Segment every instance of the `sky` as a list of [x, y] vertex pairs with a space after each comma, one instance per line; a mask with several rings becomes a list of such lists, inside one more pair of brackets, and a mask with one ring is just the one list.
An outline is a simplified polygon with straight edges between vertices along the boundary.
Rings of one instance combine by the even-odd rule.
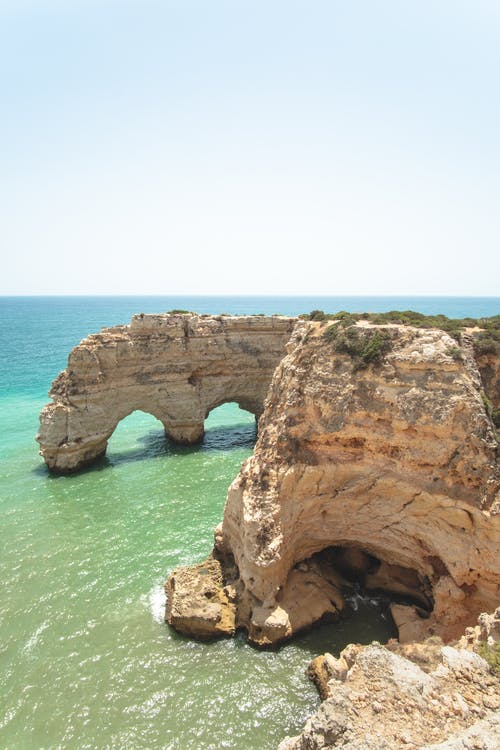
[[0, 0], [0, 294], [261, 294], [500, 295], [500, 2], [491, 0]]

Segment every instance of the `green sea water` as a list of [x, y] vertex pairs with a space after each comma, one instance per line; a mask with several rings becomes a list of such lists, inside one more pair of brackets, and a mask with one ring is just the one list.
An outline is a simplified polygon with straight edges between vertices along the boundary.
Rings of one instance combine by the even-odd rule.
[[[203, 645], [179, 636], [163, 623], [163, 581], [173, 567], [201, 560], [211, 550], [214, 527], [221, 521], [227, 487], [251, 452], [256, 433], [253, 417], [233, 404], [224, 405], [209, 415], [204, 443], [196, 448], [177, 448], [166, 442], [160, 422], [138, 411], [122, 422], [112, 437], [107, 458], [94, 468], [70, 477], [51, 477], [38, 455], [34, 435], [50, 381], [64, 365], [69, 350], [83, 336], [105, 324], [127, 322], [132, 312], [158, 311], [183, 306], [209, 312], [226, 311], [229, 300], [87, 299], [48, 300], [0, 299], [0, 417], [0, 748], [8, 750], [77, 749], [263, 749], [275, 747], [286, 734], [295, 734], [320, 701], [303, 672], [312, 657], [325, 649], [336, 653], [351, 640], [386, 640], [392, 629], [377, 607], [361, 599], [352, 618], [312, 632], [273, 652], [260, 652], [248, 646], [243, 637]], [[289, 312], [282, 301], [235, 300], [240, 312]], [[294, 312], [321, 306], [294, 300]]]

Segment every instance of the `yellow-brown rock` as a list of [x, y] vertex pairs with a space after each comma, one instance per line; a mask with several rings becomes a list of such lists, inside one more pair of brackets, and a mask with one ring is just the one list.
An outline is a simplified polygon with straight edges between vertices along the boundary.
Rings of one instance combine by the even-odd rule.
[[167, 598], [166, 620], [180, 631], [199, 639], [210, 639], [218, 637], [234, 635], [236, 628], [236, 609], [226, 571], [217, 558], [211, 555], [204, 563], [195, 566], [180, 568], [172, 572], [165, 586]]
[[[350, 355], [338, 351], [325, 325], [307, 324], [297, 328], [271, 382], [255, 451], [229, 489], [222, 528], [217, 543], [220, 549], [233, 554], [244, 586], [258, 604], [247, 625], [251, 637], [256, 624], [262, 638], [262, 628], [276, 616], [283, 632], [293, 630], [284, 603], [290, 599], [286, 592], [297, 564], [325, 548], [362, 550], [380, 571], [378, 580], [373, 569], [365, 578], [385, 582], [382, 587], [398, 593], [415, 593], [414, 625], [407, 631], [423, 636], [435, 633], [449, 640], [475, 621], [479, 612], [494, 609], [500, 599], [500, 529], [497, 445], [481, 392], [484, 386], [467, 337], [461, 349], [446, 332], [391, 325], [378, 328], [390, 342], [381, 360], [363, 367]], [[373, 336], [374, 328], [359, 323], [356, 337]]]
[[41, 412], [38, 440], [41, 454], [52, 471], [63, 473], [78, 470], [105, 453], [108, 440], [120, 420], [135, 410], [151, 413], [163, 423], [166, 434], [175, 441], [190, 444], [202, 439], [204, 431], [204, 421], [210, 411], [222, 403], [234, 401], [257, 416], [262, 412], [263, 404], [274, 369], [282, 357], [296, 319], [276, 316], [201, 316], [193, 314], [138, 315], [133, 316], [130, 325], [103, 329], [100, 333], [89, 336], [70, 352], [67, 369], [55, 379], [49, 394], [53, 400]]
[[317, 686], [323, 701], [317, 712], [308, 719], [300, 736], [283, 740], [277, 750], [334, 750], [339, 747], [354, 750], [400, 750], [404, 748], [419, 748], [423, 750], [498, 750], [500, 737], [500, 679], [481, 656], [462, 647], [444, 646], [439, 638], [433, 637], [422, 643], [406, 647], [392, 642], [386, 647], [376, 644], [362, 646], [349, 644], [336, 660], [330, 653], [317, 657], [311, 664], [307, 673]]

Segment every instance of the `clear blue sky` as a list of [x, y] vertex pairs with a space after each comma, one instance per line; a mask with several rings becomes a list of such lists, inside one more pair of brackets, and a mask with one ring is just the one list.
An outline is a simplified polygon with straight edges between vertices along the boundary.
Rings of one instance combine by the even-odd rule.
[[441, 294], [500, 295], [500, 2], [496, 0], [198, 0], [0, 0], [0, 238], [2, 263], [0, 294], [220, 294]]

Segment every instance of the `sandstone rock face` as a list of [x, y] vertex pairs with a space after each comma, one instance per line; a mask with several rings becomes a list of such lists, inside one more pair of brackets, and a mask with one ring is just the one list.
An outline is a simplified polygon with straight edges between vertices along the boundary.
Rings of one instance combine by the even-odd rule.
[[257, 416], [261, 415], [264, 400], [274, 370], [283, 355], [295, 322], [294, 318], [250, 316], [200, 316], [192, 314], [170, 314], [148, 315], [140, 314], [133, 317], [130, 325], [108, 328], [83, 340], [69, 355], [68, 366], [54, 381], [49, 394], [53, 400], [41, 411], [39, 436], [40, 451], [50, 469], [57, 472], [75, 471], [105, 453], [108, 440], [119, 421], [137, 409], [150, 413], [162, 422], [169, 437], [181, 443], [192, 443], [201, 439], [204, 431], [204, 420], [212, 409], [223, 403], [234, 401]]
[[199, 639], [211, 639], [217, 637], [234, 635], [236, 628], [236, 615], [235, 598], [230, 589], [227, 571], [215, 557], [211, 556], [202, 564], [188, 568], [180, 568], [171, 574], [166, 584], [167, 603], [166, 620], [182, 632], [187, 632]]
[[250, 641], [257, 646], [272, 646], [309, 627], [312, 622], [330, 622], [336, 620], [344, 608], [342, 588], [345, 581], [323, 561], [315, 558], [294, 568], [288, 577], [287, 585], [271, 612], [245, 588], [232, 557], [220, 555], [217, 550], [201, 564], [179, 568], [171, 573], [165, 585], [166, 599], [165, 620], [177, 630], [193, 637], [205, 640], [234, 635], [239, 628], [247, 630]]
[[386, 648], [377, 644], [364, 647], [350, 644], [336, 660], [330, 653], [315, 659], [311, 666], [311, 676], [318, 682], [323, 701], [319, 709], [306, 723], [300, 736], [284, 740], [278, 750], [324, 750], [338, 748], [349, 750], [399, 750], [406, 747], [427, 750], [496, 750], [500, 745], [500, 680], [491, 672], [487, 663], [477, 654], [467, 650], [443, 646], [436, 637], [427, 642], [409, 647], [393, 644]]
[[478, 624], [474, 627], [470, 627], [466, 628], [465, 632], [458, 642], [458, 645], [462, 648], [466, 648], [476, 650], [483, 644], [490, 648], [498, 647], [500, 643], [500, 606], [492, 613], [482, 613], [478, 618]]
[[476, 356], [477, 364], [481, 375], [484, 391], [486, 396], [490, 401], [494, 409], [500, 409], [500, 358], [491, 353], [487, 354], [480, 354]]
[[[360, 367], [349, 354], [339, 353], [322, 324], [299, 323], [288, 345], [288, 353], [275, 372], [268, 395], [255, 451], [229, 489], [222, 528], [216, 543], [221, 554], [233, 554], [250, 607], [246, 626], [252, 641], [269, 643], [295, 631], [286, 610], [291, 604], [287, 591], [301, 564], [322, 550], [331, 550], [333, 555], [350, 550], [366, 557], [364, 584], [410, 598], [415, 604], [403, 600], [394, 612], [404, 638], [411, 640], [435, 633], [450, 641], [475, 621], [479, 612], [493, 609], [500, 600], [500, 507], [496, 440], [481, 394], [484, 387], [468, 341], [457, 352], [457, 342], [444, 332], [391, 325], [376, 328], [391, 340], [380, 363]], [[374, 336], [370, 326], [358, 324], [357, 336]]]

